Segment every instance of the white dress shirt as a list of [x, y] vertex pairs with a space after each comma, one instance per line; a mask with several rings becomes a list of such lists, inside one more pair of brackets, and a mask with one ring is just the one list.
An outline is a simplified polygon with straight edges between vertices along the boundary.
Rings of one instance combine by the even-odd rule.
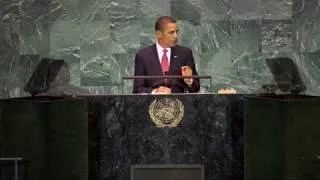
[[171, 50], [171, 48], [165, 48], [161, 47], [159, 43], [157, 41], [156, 45], [158, 56], [160, 63], [161, 64], [163, 53], [163, 49], [167, 49], [167, 53], [166, 53], [168, 60], [168, 64], [170, 65]]

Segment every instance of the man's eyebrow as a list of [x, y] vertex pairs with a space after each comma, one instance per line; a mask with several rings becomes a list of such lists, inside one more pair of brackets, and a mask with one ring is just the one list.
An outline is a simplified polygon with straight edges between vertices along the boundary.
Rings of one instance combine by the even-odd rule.
[[178, 29], [176, 30], [169, 31], [169, 33], [178, 32], [180, 31]]

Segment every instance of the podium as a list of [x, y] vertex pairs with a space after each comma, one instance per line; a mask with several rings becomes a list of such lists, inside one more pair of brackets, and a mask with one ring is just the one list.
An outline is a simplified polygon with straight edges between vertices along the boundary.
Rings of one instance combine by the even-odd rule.
[[[121, 95], [87, 96], [89, 103], [95, 110], [90, 112], [92, 118], [99, 118], [100, 127], [96, 129], [100, 131], [100, 137], [96, 136], [95, 141], [90, 144], [100, 144], [100, 156], [93, 158], [98, 161], [99, 167], [99, 177], [96, 179], [103, 179], [132, 180], [132, 174], [137, 174], [137, 177], [149, 177], [151, 171], [160, 171], [164, 173], [163, 177], [167, 177], [171, 173], [177, 172], [187, 174], [191, 171], [195, 173], [190, 177], [198, 177], [199, 171], [194, 168], [190, 168], [190, 166], [199, 166], [203, 167], [204, 175], [204, 180], [218, 180], [243, 179], [242, 132], [243, 114], [242, 95], [195, 94], [174, 94], [170, 95]], [[179, 122], [174, 122], [176, 126], [169, 126], [173, 124], [165, 119], [162, 125], [152, 115], [162, 118], [161, 113], [173, 112], [173, 117], [177, 116], [181, 118]], [[173, 107], [175, 103], [180, 104], [178, 110]], [[138, 172], [130, 172], [133, 168]]]

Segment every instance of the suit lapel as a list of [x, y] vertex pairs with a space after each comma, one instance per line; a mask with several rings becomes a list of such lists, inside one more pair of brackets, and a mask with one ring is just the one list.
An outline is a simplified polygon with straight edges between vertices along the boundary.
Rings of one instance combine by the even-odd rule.
[[156, 45], [155, 43], [152, 50], [152, 54], [151, 56], [153, 69], [154, 69], [156, 74], [158, 75], [162, 75], [162, 73], [163, 75], [161, 66], [157, 51]]
[[176, 47], [175, 47], [171, 48], [170, 64], [169, 69], [169, 74], [172, 74], [174, 70], [176, 65], [177, 65], [178, 57], [176, 49]]

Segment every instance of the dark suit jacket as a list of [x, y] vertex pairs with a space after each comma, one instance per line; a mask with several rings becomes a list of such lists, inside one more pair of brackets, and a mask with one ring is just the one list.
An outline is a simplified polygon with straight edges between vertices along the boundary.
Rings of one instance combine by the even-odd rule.
[[[170, 79], [165, 82], [164, 79], [135, 79], [134, 84], [133, 93], [151, 93], [153, 89], [161, 85], [171, 88], [172, 93], [183, 93], [187, 91], [190, 92], [198, 92], [200, 88], [200, 84], [199, 79], [195, 78], [194, 77], [192, 86], [188, 86], [182, 79]], [[157, 53], [156, 44], [143, 49], [136, 54], [135, 61], [135, 69], [134, 76], [161, 76], [163, 75], [159, 58]], [[181, 75], [181, 67], [187, 65], [191, 67], [194, 75], [198, 75], [195, 67], [193, 55], [191, 49], [181, 46], [177, 45], [171, 49], [170, 65], [168, 75]]]

